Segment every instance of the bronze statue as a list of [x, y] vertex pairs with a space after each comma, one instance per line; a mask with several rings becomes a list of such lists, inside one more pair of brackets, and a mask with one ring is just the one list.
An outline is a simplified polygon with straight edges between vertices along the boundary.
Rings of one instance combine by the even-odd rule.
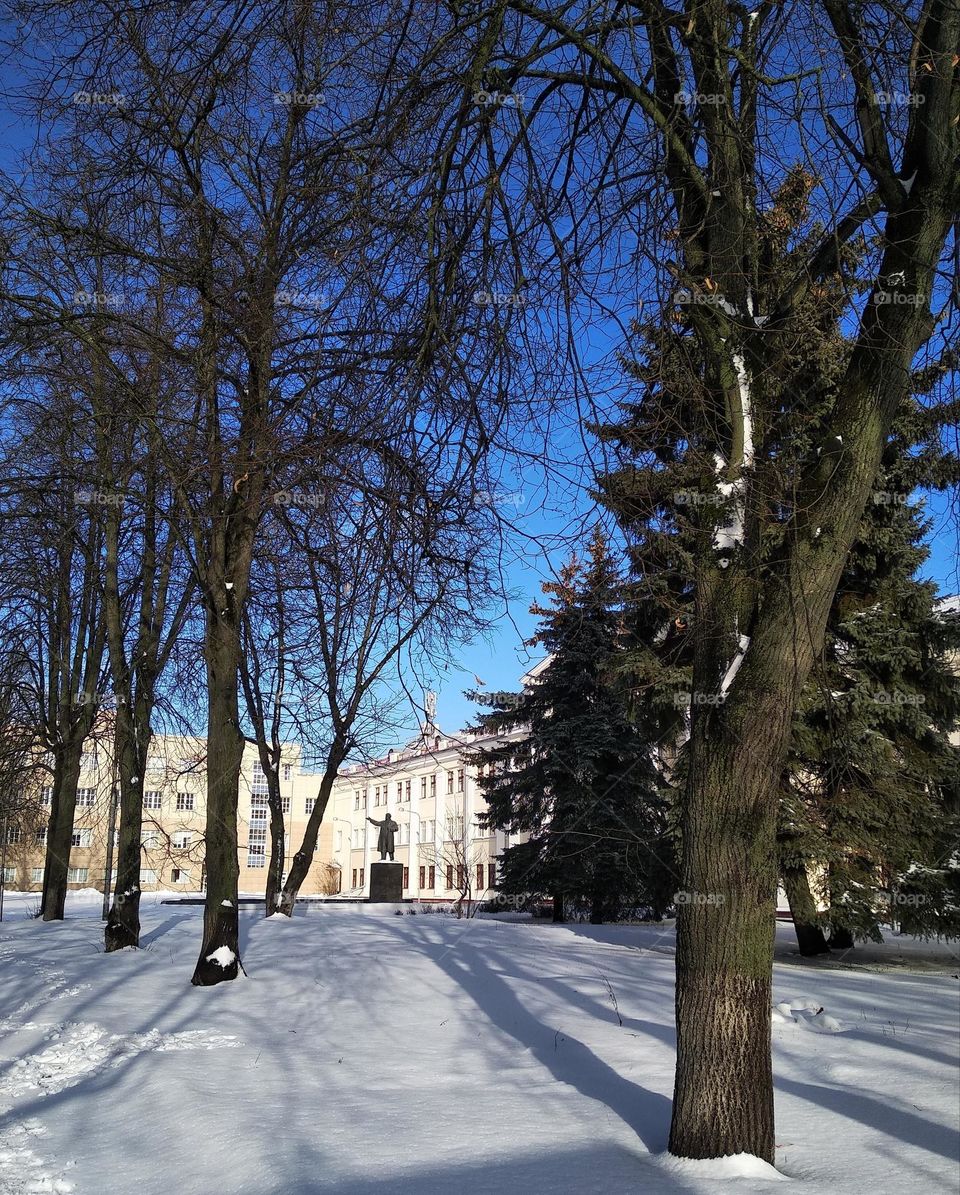
[[368, 816], [367, 820], [379, 828], [377, 848], [380, 854], [381, 862], [389, 856], [389, 860], [394, 861], [394, 833], [400, 829], [399, 824], [392, 820], [390, 814], [386, 813], [383, 821], [378, 821]]

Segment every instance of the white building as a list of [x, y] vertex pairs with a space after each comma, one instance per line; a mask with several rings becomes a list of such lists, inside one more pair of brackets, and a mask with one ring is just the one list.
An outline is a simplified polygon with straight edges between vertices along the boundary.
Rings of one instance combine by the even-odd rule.
[[[496, 889], [496, 858], [511, 842], [508, 834], [479, 826], [477, 817], [487, 809], [485, 799], [477, 784], [477, 769], [463, 757], [473, 747], [525, 737], [522, 730], [499, 736], [446, 735], [433, 722], [432, 701], [428, 698], [428, 717], [419, 735], [404, 747], [372, 762], [345, 767], [336, 779], [324, 821], [331, 823], [333, 843], [332, 861], [341, 871], [341, 893], [362, 896], [369, 892], [370, 864], [380, 858], [377, 850], [378, 828], [367, 819], [382, 820], [388, 812], [399, 825], [394, 860], [403, 864], [403, 896], [425, 900], [448, 901], [462, 895], [474, 899], [491, 899]], [[534, 678], [531, 672], [522, 681]]]

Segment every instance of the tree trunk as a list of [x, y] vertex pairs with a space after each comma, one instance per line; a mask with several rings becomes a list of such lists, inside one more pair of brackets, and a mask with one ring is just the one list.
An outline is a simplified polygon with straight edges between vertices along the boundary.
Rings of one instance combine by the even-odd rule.
[[782, 866], [781, 875], [795, 929], [800, 955], [808, 957], [829, 953], [829, 948], [821, 928], [816, 919], [816, 910], [805, 867], [799, 866]]
[[282, 890], [277, 897], [277, 910], [291, 918], [301, 886], [305, 880], [314, 857], [321, 823], [338, 770], [348, 752], [343, 740], [336, 738], [330, 749], [314, 808], [308, 820], [301, 845], [293, 857], [290, 870]]
[[140, 922], [139, 917], [143, 784], [147, 737], [142, 740], [142, 749], [138, 753], [135, 715], [125, 703], [117, 706], [115, 737], [115, 748], [120, 794], [119, 844], [117, 850], [117, 878], [105, 928], [105, 951], [110, 952], [139, 945]]
[[553, 923], [565, 923], [564, 893], [556, 889], [552, 895], [553, 906], [552, 913], [552, 919]]
[[270, 827], [270, 856], [266, 880], [265, 903], [265, 916], [272, 916], [278, 909], [283, 881], [283, 871], [285, 859], [285, 826], [279, 780], [280, 760], [275, 760], [271, 769], [267, 774], [269, 793]]
[[829, 948], [847, 950], [854, 948], [855, 942], [851, 931], [845, 927], [832, 927], [829, 940]]
[[670, 1151], [683, 1157], [704, 1158], [747, 1152], [772, 1163], [775, 1149], [770, 1044], [771, 981], [775, 922], [776, 872], [775, 860], [776, 808], [775, 779], [789, 721], [783, 701], [768, 693], [765, 709], [730, 719], [735, 711], [718, 707], [708, 716], [694, 716], [690, 770], [683, 820], [682, 899], [678, 900], [676, 1017], [678, 1048]]
[[238, 878], [237, 829], [239, 778], [242, 763], [243, 741], [239, 726], [238, 695], [238, 667], [239, 645], [235, 626], [215, 610], [208, 610], [206, 645], [208, 690], [207, 795], [205, 840], [207, 885], [202, 943], [192, 982], [195, 986], [208, 986], [237, 978], [239, 962], [238, 919]]
[[63, 920], [68, 879], [68, 872], [83, 744], [81, 740], [63, 747], [57, 754], [55, 761], [51, 803], [51, 813], [47, 839], [41, 912], [44, 921]]

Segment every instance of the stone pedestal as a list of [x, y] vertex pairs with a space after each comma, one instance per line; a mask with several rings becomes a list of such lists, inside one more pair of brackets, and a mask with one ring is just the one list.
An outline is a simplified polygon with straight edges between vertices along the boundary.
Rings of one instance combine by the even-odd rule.
[[398, 902], [402, 899], [403, 863], [381, 860], [370, 863], [370, 885], [368, 902]]

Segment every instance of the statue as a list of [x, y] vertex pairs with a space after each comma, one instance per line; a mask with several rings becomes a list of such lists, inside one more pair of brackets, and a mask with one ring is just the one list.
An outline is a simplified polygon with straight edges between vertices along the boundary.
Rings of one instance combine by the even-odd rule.
[[381, 822], [368, 816], [367, 820], [379, 828], [379, 833], [377, 847], [382, 862], [389, 856], [390, 861], [394, 861], [394, 834], [400, 829], [399, 824], [392, 820], [390, 814], [386, 812], [385, 817]]

